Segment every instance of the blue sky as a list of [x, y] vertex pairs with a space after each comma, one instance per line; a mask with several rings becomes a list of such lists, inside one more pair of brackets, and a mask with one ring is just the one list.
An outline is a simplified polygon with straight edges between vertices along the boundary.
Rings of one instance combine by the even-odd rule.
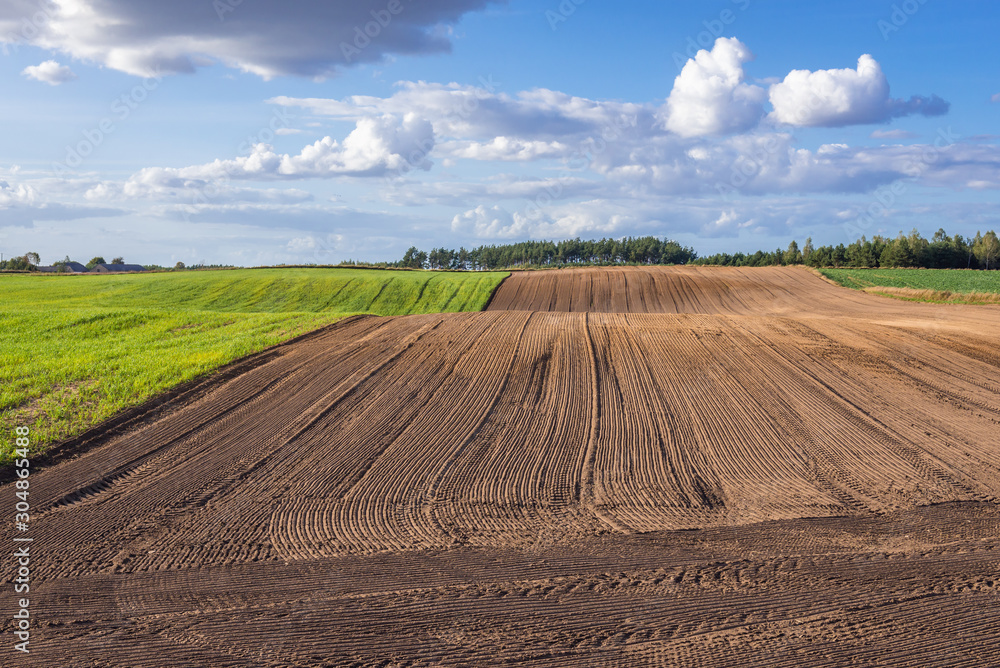
[[934, 1], [805, 3], [788, 0], [720, 0], [694, 3], [565, 1], [387, 0], [356, 2], [193, 0], [159, 3], [124, 0], [9, 0], [0, 9], [3, 141], [0, 145], [0, 252], [38, 251], [44, 261], [123, 255], [129, 262], [258, 264], [398, 259], [409, 245], [454, 247], [548, 238], [654, 235], [674, 238], [705, 253], [785, 246], [792, 238], [830, 244], [917, 228], [929, 237], [938, 227], [966, 235], [1000, 227], [999, 62], [996, 3]]

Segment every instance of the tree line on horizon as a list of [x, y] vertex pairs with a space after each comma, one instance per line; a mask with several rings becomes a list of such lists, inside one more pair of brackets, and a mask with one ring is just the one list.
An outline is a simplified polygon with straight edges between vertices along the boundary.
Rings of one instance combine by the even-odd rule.
[[528, 241], [502, 245], [485, 245], [470, 249], [461, 248], [457, 250], [436, 247], [427, 253], [412, 246], [400, 261], [387, 265], [403, 268], [418, 269], [489, 270], [524, 267], [547, 267], [594, 264], [686, 264], [698, 257], [693, 248], [684, 247], [674, 241], [649, 236], [639, 238], [605, 239], [586, 241], [579, 238], [561, 241]]
[[[28, 252], [24, 254], [0, 261], [0, 271], [13, 271], [28, 272], [37, 271], [40, 264], [40, 255], [36, 252]], [[188, 265], [179, 261], [172, 268], [154, 264], [142, 265], [148, 271], [173, 271], [211, 269], [224, 269], [235, 268], [231, 265], [208, 265], [203, 263]], [[52, 266], [56, 268], [57, 273], [70, 272], [69, 265], [75, 261], [67, 255], [64, 259], [54, 262]], [[103, 256], [96, 256], [84, 265], [88, 271], [100, 264], [108, 264]], [[119, 256], [112, 259], [111, 264], [126, 264], [124, 258]]]
[[676, 241], [647, 237], [586, 241], [579, 238], [557, 242], [549, 241], [530, 241], [501, 245], [486, 245], [471, 249], [434, 248], [429, 253], [412, 246], [400, 261], [383, 263], [373, 266], [415, 269], [490, 270], [591, 265], [647, 265], [690, 264], [746, 267], [804, 265], [816, 267], [978, 269], [1000, 269], [1000, 240], [995, 232], [977, 233], [974, 238], [965, 238], [961, 235], [950, 236], [941, 228], [928, 241], [915, 228], [908, 236], [901, 233], [895, 238], [875, 236], [870, 240], [864, 237], [850, 244], [815, 246], [809, 237], [801, 247], [794, 239], [785, 250], [725, 253], [700, 257], [693, 248], [683, 247]]
[[[400, 261], [372, 263], [345, 261], [341, 265], [393, 268], [447, 270], [492, 270], [597, 265], [682, 265], [687, 264], [744, 267], [803, 265], [818, 267], [879, 268], [1000, 269], [1000, 241], [995, 231], [978, 232], [974, 238], [965, 238], [961, 235], [950, 236], [941, 228], [927, 241], [915, 228], [908, 236], [900, 232], [896, 239], [876, 235], [870, 240], [864, 237], [849, 244], [815, 246], [809, 237], [801, 247], [794, 239], [785, 250], [725, 253], [700, 257], [693, 248], [681, 246], [678, 242], [651, 236], [593, 240], [572, 239], [561, 241], [529, 241], [456, 250], [439, 247], [427, 252], [411, 246]], [[0, 270], [36, 271], [40, 255], [30, 252], [0, 262]], [[172, 270], [231, 268], [227, 265], [185, 265], [179, 261]], [[96, 256], [86, 265], [89, 270], [105, 260]], [[146, 270], [166, 270], [158, 265], [145, 265]], [[112, 263], [123, 264], [124, 260], [117, 256]], [[71, 262], [68, 257], [54, 266]]]
[[914, 228], [908, 236], [900, 232], [896, 239], [876, 235], [870, 240], [864, 237], [848, 245], [843, 244], [814, 247], [810, 237], [801, 248], [795, 240], [785, 249], [732, 254], [724, 253], [695, 259], [694, 264], [728, 266], [751, 266], [804, 265], [815, 267], [965, 269], [1000, 269], [1000, 240], [995, 232], [977, 233], [974, 238], [967, 239], [960, 235], [949, 236], [944, 229], [939, 229], [929, 241]]
[[[16, 256], [4, 261], [0, 262], [0, 270], [21, 271], [35, 271], [40, 263], [40, 255], [36, 252], [28, 252], [21, 256]], [[64, 259], [53, 263], [53, 266], [59, 271], [68, 271], [68, 265], [74, 261], [67, 255]], [[86, 269], [91, 270], [99, 264], [107, 264], [106, 260], [101, 256], [96, 256], [86, 263]], [[126, 264], [124, 258], [119, 256], [112, 259], [111, 264]]]

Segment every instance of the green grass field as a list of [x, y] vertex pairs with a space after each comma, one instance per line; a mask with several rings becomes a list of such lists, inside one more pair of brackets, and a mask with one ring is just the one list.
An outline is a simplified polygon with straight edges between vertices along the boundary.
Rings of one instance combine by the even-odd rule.
[[452, 273], [385, 271], [353, 269], [263, 269], [98, 276], [0, 275], [0, 449], [0, 465], [11, 461], [14, 427], [31, 427], [33, 452], [37, 454], [53, 443], [78, 434], [127, 407], [134, 406], [167, 389], [267, 347], [354, 314], [397, 315], [481, 310], [506, 273]]
[[920, 269], [833, 269], [825, 268], [817, 270], [828, 278], [841, 285], [849, 288], [872, 291], [880, 287], [909, 291], [923, 292], [925, 294], [915, 294], [900, 293], [893, 296], [924, 301], [963, 302], [970, 301], [962, 295], [1000, 295], [1000, 271]]

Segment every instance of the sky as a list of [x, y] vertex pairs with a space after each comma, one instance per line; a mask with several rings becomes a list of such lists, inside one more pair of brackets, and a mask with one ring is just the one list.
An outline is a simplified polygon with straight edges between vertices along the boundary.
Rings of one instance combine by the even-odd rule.
[[409, 246], [454, 248], [545, 239], [653, 236], [671, 238], [704, 254], [785, 247], [793, 239], [834, 244], [917, 229], [929, 238], [939, 227], [965, 236], [1000, 227], [1000, 43], [1000, 6], [985, 0], [848, 0], [819, 4], [790, 0], [711, 0], [695, 2], [564, 0], [287, 0], [5, 0], [0, 6], [0, 247], [5, 257], [35, 250], [46, 265], [68, 256], [82, 263], [97, 255], [144, 264], [230, 264], [244, 266], [398, 260]]

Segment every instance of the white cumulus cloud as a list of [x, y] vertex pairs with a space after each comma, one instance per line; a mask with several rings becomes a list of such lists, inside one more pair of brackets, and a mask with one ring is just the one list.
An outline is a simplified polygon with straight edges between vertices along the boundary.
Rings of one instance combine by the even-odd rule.
[[470, 235], [479, 238], [512, 238], [525, 236], [529, 230], [529, 221], [525, 216], [519, 213], [511, 214], [498, 205], [491, 207], [481, 205], [476, 208], [457, 215], [453, 219], [451, 226], [453, 233]]
[[734, 209], [722, 212], [718, 218], [712, 222], [705, 224], [700, 231], [703, 236], [733, 236], [740, 230], [752, 227], [757, 221], [753, 218], [746, 219], [742, 216]]
[[665, 127], [672, 132], [685, 137], [726, 134], [744, 131], [755, 126], [763, 115], [763, 105], [767, 92], [762, 88], [745, 83], [744, 63], [754, 59], [750, 50], [736, 38], [719, 38], [711, 51], [702, 50], [692, 59], [688, 61], [676, 79], [665, 108]]
[[792, 70], [782, 82], [771, 86], [769, 96], [774, 109], [769, 118], [780, 124], [803, 127], [838, 127], [856, 124], [882, 123], [894, 118], [917, 113], [927, 116], [941, 115], [948, 112], [949, 104], [937, 96], [914, 96], [907, 100], [891, 98], [888, 80], [878, 62], [871, 55], [865, 54], [858, 59], [857, 69], [803, 70]]
[[68, 66], [60, 65], [56, 60], [48, 60], [36, 65], [26, 67], [22, 72], [22, 74], [32, 79], [55, 86], [76, 79], [77, 77]]
[[499, 136], [488, 142], [462, 141], [449, 142], [441, 146], [442, 152], [452, 157], [485, 161], [530, 161], [547, 158], [557, 158], [569, 156], [571, 152], [570, 147], [560, 142], [552, 142], [524, 140], [503, 136]]
[[3, 186], [0, 190], [0, 209], [20, 204], [35, 204], [39, 198], [37, 189], [31, 186], [27, 186], [20, 184], [15, 187], [11, 187], [5, 180]]
[[414, 169], [428, 170], [432, 164], [428, 156], [436, 143], [430, 123], [409, 113], [401, 119], [390, 115], [360, 119], [353, 130], [341, 143], [328, 136], [307, 146], [297, 155], [279, 154], [268, 144], [256, 144], [246, 156], [182, 168], [145, 168], [128, 180], [131, 186], [185, 187], [190, 182], [210, 182], [230, 179], [245, 180], [266, 180], [320, 178], [339, 176], [367, 176], [402, 175]]
[[453, 234], [481, 239], [502, 239], [523, 238], [542, 239], [565, 238], [594, 234], [612, 234], [635, 222], [635, 218], [629, 214], [622, 213], [620, 205], [604, 200], [592, 200], [516, 211], [511, 213], [499, 206], [488, 207], [483, 205], [455, 216], [451, 226]]

